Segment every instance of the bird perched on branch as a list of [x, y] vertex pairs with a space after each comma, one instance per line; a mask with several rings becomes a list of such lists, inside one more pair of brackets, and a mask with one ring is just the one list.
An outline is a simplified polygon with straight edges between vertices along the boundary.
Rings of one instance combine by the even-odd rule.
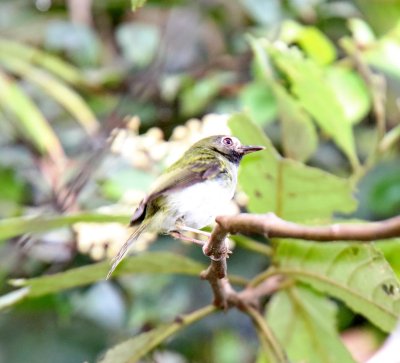
[[177, 238], [197, 242], [182, 233], [189, 231], [196, 231], [210, 224], [223, 210], [224, 205], [233, 198], [237, 182], [237, 170], [242, 157], [247, 154], [264, 149], [262, 146], [243, 146], [236, 137], [221, 135], [205, 138], [192, 145], [179, 160], [172, 165], [158, 178], [147, 196], [142, 200], [131, 218], [130, 226], [139, 226], [125, 243], [112, 261], [112, 266], [107, 276], [107, 280], [124, 257], [132, 244], [144, 231], [153, 231], [171, 234]]

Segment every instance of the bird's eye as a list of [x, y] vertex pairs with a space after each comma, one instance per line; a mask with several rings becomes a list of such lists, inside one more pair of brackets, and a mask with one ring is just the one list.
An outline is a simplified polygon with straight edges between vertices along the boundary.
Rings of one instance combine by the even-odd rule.
[[233, 142], [232, 138], [228, 137], [227, 137], [223, 139], [223, 143], [226, 145], [230, 146], [234, 143]]

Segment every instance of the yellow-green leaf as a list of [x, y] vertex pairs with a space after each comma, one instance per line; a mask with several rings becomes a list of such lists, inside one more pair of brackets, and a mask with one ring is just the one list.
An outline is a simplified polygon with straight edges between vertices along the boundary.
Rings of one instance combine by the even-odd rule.
[[229, 126], [233, 133], [245, 144], [262, 145], [266, 147], [265, 151], [259, 152], [246, 156], [242, 161], [239, 170], [239, 183], [249, 198], [248, 209], [254, 213], [260, 213], [273, 212], [286, 220], [297, 221], [328, 220], [335, 211], [344, 213], [354, 211], [356, 204], [352, 196], [352, 189], [349, 181], [335, 176], [319, 169], [310, 167], [296, 161], [282, 158], [273, 147], [269, 139], [259, 127], [252, 123], [246, 115], [236, 113], [229, 121]]
[[89, 134], [95, 133], [98, 129], [99, 125], [96, 117], [87, 105], [81, 96], [71, 88], [47, 72], [43, 70], [34, 67], [25, 61], [20, 60], [15, 57], [11, 57], [5, 53], [0, 53], [0, 63], [11, 72], [29, 81], [38, 85], [50, 96], [60, 104], [73, 115], [76, 119]]
[[71, 65], [59, 58], [36, 48], [26, 45], [16, 41], [0, 38], [0, 54], [5, 54], [16, 57], [29, 63], [35, 65], [37, 65], [48, 70], [67, 82], [74, 85], [81, 85], [83, 77], [79, 69]]
[[80, 222], [92, 222], [96, 223], [103, 222], [105, 223], [116, 222], [127, 224], [131, 215], [116, 215], [104, 214], [88, 211], [90, 212], [85, 212], [67, 215], [53, 215], [27, 216], [4, 219], [0, 220], [0, 240], [3, 240], [27, 233], [36, 233], [48, 231], [50, 230], [67, 226]]
[[18, 85], [16, 82], [0, 70], [0, 107], [10, 112], [15, 115], [15, 119], [18, 123], [20, 127], [25, 133], [27, 137], [40, 152], [45, 152], [52, 156], [55, 159], [59, 159], [64, 157], [64, 153], [58, 138], [43, 115], [37, 107]]
[[158, 327], [148, 332], [140, 334], [137, 336], [121, 343], [108, 350], [105, 354], [106, 355], [97, 362], [102, 363], [132, 363], [137, 362], [169, 337], [197, 321], [216, 311], [216, 307], [210, 305], [191, 313], [180, 317], [178, 321]]
[[325, 297], [301, 285], [291, 287], [281, 291], [274, 295], [268, 307], [267, 314], [267, 318], [268, 322], [281, 344], [285, 346], [289, 357], [294, 362], [323, 363], [354, 363], [353, 359], [342, 343], [336, 328], [336, 307], [334, 303], [330, 301]]
[[291, 91], [297, 98], [306, 111], [313, 117], [316, 122], [334, 141], [342, 150], [346, 155], [354, 168], [359, 167], [359, 161], [356, 153], [354, 136], [351, 124], [347, 121], [344, 110], [336, 95], [334, 90], [325, 80], [326, 77], [325, 70], [310, 59], [305, 58], [302, 54], [294, 49], [286, 49], [282, 50], [272, 46], [268, 46], [267, 49], [275, 64], [289, 79], [291, 84]]
[[361, 244], [345, 242], [334, 242], [326, 244], [293, 240], [280, 240], [277, 244], [275, 260], [281, 272], [310, 285], [314, 288], [337, 298], [343, 301], [354, 311], [361, 314], [384, 331], [389, 332], [393, 330], [400, 315], [400, 283], [382, 254], [371, 244]]
[[[25, 294], [24, 298], [31, 297], [37, 297], [92, 283], [105, 278], [110, 268], [110, 261], [105, 261], [89, 265], [50, 275], [28, 279], [23, 279], [9, 280], [13, 286], [27, 288], [29, 289], [29, 293]], [[138, 255], [129, 257], [123, 260], [115, 271], [113, 276], [120, 276], [126, 274], [178, 274], [198, 276], [205, 266], [189, 258], [176, 254], [165, 252], [146, 252]], [[7, 295], [5, 295], [0, 298], [4, 300]]]

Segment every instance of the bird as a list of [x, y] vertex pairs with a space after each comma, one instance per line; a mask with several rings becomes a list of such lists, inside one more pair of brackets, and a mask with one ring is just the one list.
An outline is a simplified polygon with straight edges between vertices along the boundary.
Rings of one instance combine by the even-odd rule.
[[233, 198], [237, 184], [238, 166], [243, 157], [247, 154], [258, 151], [263, 150], [263, 146], [242, 145], [238, 138], [227, 135], [214, 135], [200, 140], [194, 144], [185, 152], [181, 158], [165, 170], [155, 182], [147, 195], [138, 205], [130, 221], [130, 226], [136, 226], [136, 229], [124, 244], [112, 261], [112, 266], [106, 278], [109, 279], [115, 269], [128, 252], [131, 246], [144, 231], [151, 231], [169, 234], [178, 238], [195, 242], [200, 242], [183, 234], [188, 231], [198, 231], [202, 228], [211, 224], [223, 211], [226, 204]]

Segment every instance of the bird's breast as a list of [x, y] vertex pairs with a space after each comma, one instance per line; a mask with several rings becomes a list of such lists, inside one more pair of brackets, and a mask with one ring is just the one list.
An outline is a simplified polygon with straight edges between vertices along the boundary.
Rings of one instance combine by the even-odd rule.
[[236, 183], [231, 180], [216, 178], [218, 179], [204, 181], [174, 192], [167, 196], [167, 200], [168, 208], [171, 212], [170, 217], [178, 219], [182, 218], [187, 226], [194, 228], [202, 228], [212, 223], [216, 216], [221, 215], [226, 211], [227, 205], [234, 195]]

